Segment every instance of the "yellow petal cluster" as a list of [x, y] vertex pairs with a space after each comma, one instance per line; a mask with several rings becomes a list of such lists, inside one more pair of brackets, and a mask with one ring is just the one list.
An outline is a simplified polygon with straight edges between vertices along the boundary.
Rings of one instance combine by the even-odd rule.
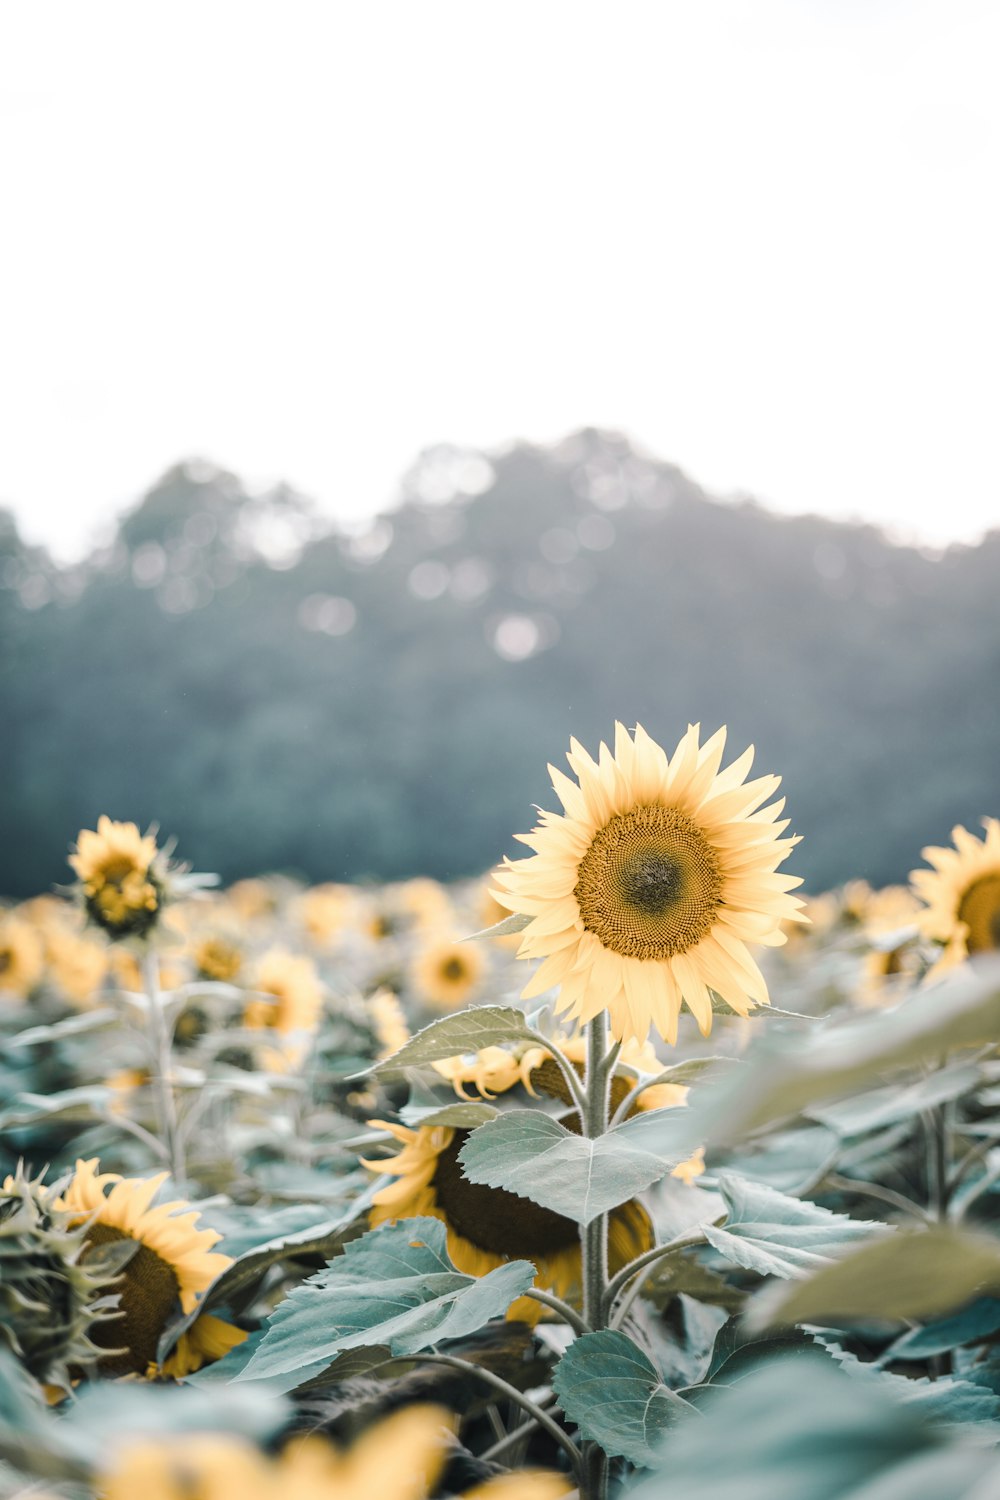
[[923, 936], [944, 945], [944, 952], [930, 972], [931, 977], [943, 973], [978, 953], [1000, 950], [1000, 819], [983, 818], [985, 836], [981, 841], [960, 825], [953, 829], [954, 848], [931, 846], [922, 849], [922, 856], [933, 868], [912, 871], [911, 884], [924, 906], [917, 919]]
[[104, 815], [99, 818], [97, 831], [81, 830], [75, 851], [68, 860], [81, 882], [87, 906], [94, 919], [111, 931], [123, 930], [134, 926], [137, 918], [147, 922], [160, 906], [156, 883], [149, 876], [157, 851], [153, 834], [141, 836], [135, 823], [114, 821]]
[[781, 782], [773, 775], [746, 781], [753, 759], [752, 747], [722, 771], [725, 728], [700, 745], [700, 726], [690, 726], [671, 757], [638, 725], [632, 735], [617, 723], [613, 753], [602, 743], [597, 762], [573, 739], [568, 759], [577, 781], [549, 767], [563, 814], [542, 812], [539, 827], [519, 839], [535, 851], [531, 858], [507, 862], [496, 878], [496, 899], [507, 911], [530, 916], [517, 956], [544, 960], [523, 994], [526, 999], [558, 986], [557, 1009], [582, 1025], [606, 1009], [616, 1039], [645, 1041], [653, 1025], [670, 1044], [675, 1042], [682, 1003], [692, 1011], [703, 1035], [711, 1031], [713, 991], [741, 1016], [769, 1000], [767, 986], [748, 945], [783, 945], [782, 922], [802, 920], [802, 901], [787, 894], [802, 882], [776, 871], [798, 840], [784, 837], [783, 801], [767, 803]]

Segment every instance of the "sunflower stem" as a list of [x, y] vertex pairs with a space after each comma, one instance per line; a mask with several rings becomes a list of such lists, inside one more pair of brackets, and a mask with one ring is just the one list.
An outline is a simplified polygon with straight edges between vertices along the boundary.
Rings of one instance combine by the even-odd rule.
[[186, 1181], [186, 1168], [171, 1077], [171, 1038], [166, 1024], [159, 984], [159, 961], [156, 952], [150, 946], [143, 955], [142, 969], [147, 1006], [147, 1035], [150, 1049], [151, 1085], [158, 1130], [175, 1184], [180, 1187]]
[[[599, 1139], [608, 1129], [610, 1083], [620, 1044], [616, 1042], [609, 1050], [607, 1034], [607, 1013], [602, 1010], [587, 1025], [587, 1061], [585, 1087], [586, 1097], [582, 1116], [583, 1134], [589, 1140]], [[594, 1332], [605, 1328], [605, 1301], [608, 1276], [608, 1215], [603, 1213], [581, 1228], [581, 1262], [583, 1289], [583, 1321]], [[606, 1500], [608, 1480], [607, 1456], [599, 1443], [586, 1441], [582, 1448], [581, 1500]]]
[[523, 1295], [537, 1301], [555, 1311], [579, 1336], [594, 1331], [572, 1306], [554, 1294], [536, 1287], [531, 1287]]
[[453, 1368], [474, 1376], [504, 1395], [524, 1411], [564, 1449], [577, 1475], [581, 1474], [581, 1451], [555, 1420], [527, 1395], [489, 1369], [457, 1357], [434, 1352], [414, 1354], [414, 1361], [435, 1363]]

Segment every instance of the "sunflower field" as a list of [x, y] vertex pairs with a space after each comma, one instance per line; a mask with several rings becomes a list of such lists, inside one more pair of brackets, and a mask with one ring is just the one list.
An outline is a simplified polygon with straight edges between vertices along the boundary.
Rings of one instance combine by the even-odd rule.
[[908, 885], [874, 890], [861, 880], [806, 898], [795, 870], [796, 835], [775, 777], [693, 725], [669, 754], [640, 728], [617, 727], [595, 757], [575, 741], [519, 857], [467, 882], [307, 886], [284, 877], [248, 878], [226, 888], [184, 866], [168, 837], [107, 815], [72, 838], [65, 887], [0, 909], [0, 1495], [70, 1500], [432, 1500], [609, 1500], [847, 1500], [991, 1500], [1000, 1482], [1000, 820], [926, 850]]

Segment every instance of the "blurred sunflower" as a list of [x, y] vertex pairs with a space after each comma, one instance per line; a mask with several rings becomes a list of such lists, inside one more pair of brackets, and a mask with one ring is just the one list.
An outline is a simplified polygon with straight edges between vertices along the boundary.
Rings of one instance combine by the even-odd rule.
[[798, 839], [780, 837], [788, 821], [778, 821], [783, 801], [764, 806], [781, 779], [767, 775], [747, 784], [753, 749], [720, 772], [726, 734], [723, 728], [701, 747], [698, 726], [690, 726], [671, 758], [637, 725], [633, 737], [618, 723], [613, 756], [602, 744], [598, 763], [573, 739], [568, 758], [579, 784], [552, 767], [548, 769], [566, 815], [543, 812], [534, 833], [518, 837], [536, 852], [528, 859], [506, 862], [497, 879], [497, 900], [509, 911], [531, 916], [517, 956], [545, 959], [522, 995], [528, 999], [558, 985], [557, 1009], [583, 1024], [607, 1009], [615, 1038], [645, 1040], [653, 1024], [668, 1043], [676, 1042], [680, 1008], [686, 1003], [706, 1036], [712, 1027], [712, 991], [742, 1015], [769, 1001], [767, 985], [746, 944], [783, 945], [782, 921], [800, 919], [802, 902], [788, 894], [801, 880], [775, 872]]
[[[185, 1434], [184, 1440], [157, 1438], [127, 1444], [98, 1490], [103, 1500], [224, 1500], [392, 1500], [427, 1500], [445, 1465], [452, 1424], [450, 1413], [435, 1407], [411, 1405], [370, 1426], [349, 1448], [339, 1449], [318, 1435], [292, 1441], [277, 1458], [271, 1458], [240, 1436], [197, 1433]], [[567, 1479], [552, 1473], [520, 1471], [484, 1483], [465, 1493], [463, 1500], [556, 1500], [570, 1491]]]
[[389, 1058], [410, 1040], [410, 1032], [398, 998], [390, 989], [382, 987], [367, 999], [366, 1003], [374, 1035], [380, 1049], [378, 1055], [380, 1059]]
[[15, 916], [5, 914], [0, 920], [0, 991], [24, 998], [32, 991], [40, 979], [43, 971], [43, 945], [39, 935], [29, 923]]
[[485, 971], [485, 961], [479, 949], [467, 943], [448, 939], [442, 939], [431, 943], [417, 953], [413, 961], [411, 975], [414, 989], [420, 998], [432, 1009], [445, 1012], [457, 1009], [466, 1003], [475, 991]]
[[64, 923], [53, 923], [44, 933], [45, 954], [47, 978], [65, 999], [75, 1006], [82, 1007], [95, 1003], [108, 969], [108, 953], [101, 941], [96, 941]]
[[[156, 1350], [161, 1335], [174, 1313], [193, 1313], [200, 1296], [232, 1260], [212, 1249], [222, 1236], [213, 1230], [196, 1228], [200, 1214], [185, 1201], [174, 1201], [151, 1208], [152, 1200], [170, 1174], [128, 1179], [112, 1173], [99, 1174], [97, 1158], [77, 1161], [73, 1178], [61, 1196], [58, 1206], [75, 1214], [74, 1222], [86, 1222], [86, 1244], [95, 1247], [128, 1240], [138, 1246], [115, 1285], [123, 1317], [98, 1324], [92, 1332], [93, 1341], [108, 1351], [98, 1362], [101, 1374], [146, 1376], [155, 1373]], [[245, 1333], [209, 1314], [203, 1314], [182, 1337], [161, 1370], [164, 1375], [181, 1377], [222, 1356], [246, 1337]]]
[[325, 883], [308, 889], [299, 897], [298, 910], [303, 926], [312, 939], [320, 943], [327, 943], [343, 929], [349, 918], [353, 903], [353, 894], [349, 887], [332, 883]]
[[321, 1015], [323, 994], [315, 967], [310, 959], [275, 947], [261, 958], [253, 985], [258, 995], [247, 1000], [242, 1023], [249, 1029], [269, 1031], [281, 1038], [281, 1048], [265, 1048], [263, 1054], [266, 1065], [274, 1070], [297, 1065], [304, 1054], [309, 1037], [316, 1029]]
[[[370, 1171], [398, 1179], [375, 1193], [369, 1219], [371, 1227], [428, 1214], [446, 1225], [448, 1252], [455, 1266], [467, 1274], [480, 1277], [511, 1259], [527, 1259], [536, 1265], [535, 1285], [569, 1300], [579, 1296], [581, 1259], [578, 1225], [572, 1220], [506, 1190], [471, 1183], [464, 1177], [458, 1157], [469, 1131], [439, 1126], [408, 1127], [374, 1119], [370, 1124], [389, 1133], [403, 1148], [391, 1158], [362, 1161]], [[652, 1225], [645, 1208], [634, 1199], [610, 1213], [608, 1244], [609, 1270], [612, 1275], [655, 1244]], [[527, 1296], [516, 1299], [508, 1311], [507, 1319], [537, 1324], [544, 1307]]]
[[98, 831], [82, 830], [78, 836], [76, 851], [68, 860], [80, 881], [86, 911], [92, 920], [114, 937], [144, 936], [150, 932], [159, 915], [164, 893], [163, 871], [157, 868], [157, 844], [153, 832], [141, 836], [135, 823], [115, 822], [103, 814], [98, 820]]
[[405, 882], [395, 889], [395, 905], [419, 929], [440, 929], [449, 923], [453, 915], [450, 899], [444, 888], [436, 881], [428, 877], [418, 877]]
[[918, 924], [925, 937], [944, 945], [942, 956], [930, 971], [929, 977], [945, 972], [969, 957], [984, 952], [1000, 950], [1000, 819], [984, 818], [985, 837], [981, 842], [960, 825], [953, 829], [954, 848], [925, 847], [921, 854], [934, 868], [912, 871], [911, 883], [926, 908], [918, 914]]
[[195, 944], [192, 955], [194, 966], [199, 977], [215, 982], [233, 982], [239, 977], [243, 964], [243, 955], [238, 945], [218, 935], [211, 935], [201, 939]]

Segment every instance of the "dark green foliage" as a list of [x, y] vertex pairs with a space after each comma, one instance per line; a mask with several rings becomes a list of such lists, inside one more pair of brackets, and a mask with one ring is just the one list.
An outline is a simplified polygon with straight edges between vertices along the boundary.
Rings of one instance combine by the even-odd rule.
[[[994, 813], [1000, 728], [994, 685], [1000, 660], [1000, 531], [975, 548], [954, 548], [937, 561], [887, 542], [874, 528], [775, 516], [750, 503], [717, 504], [672, 467], [638, 457], [621, 438], [587, 431], [553, 451], [519, 445], [494, 462], [494, 484], [484, 493], [429, 506], [420, 499], [420, 472], [407, 483], [404, 507], [382, 523], [383, 552], [320, 528], [302, 500], [286, 491], [251, 500], [232, 477], [200, 465], [173, 469], [121, 525], [114, 545], [64, 572], [22, 544], [8, 521], [0, 536], [0, 684], [5, 729], [0, 739], [0, 890], [24, 896], [66, 877], [66, 844], [102, 812], [176, 833], [182, 856], [228, 879], [277, 867], [317, 880], [462, 875], [489, 867], [533, 821], [532, 801], [554, 805], [542, 767], [562, 759], [572, 733], [593, 750], [617, 717], [639, 722], [671, 748], [689, 720], [730, 725], [733, 753], [755, 741], [759, 768], [782, 773], [795, 829], [807, 837], [793, 863], [813, 889], [859, 874], [878, 884], [904, 876], [927, 841], [945, 842], [953, 823]], [[544, 646], [526, 660], [504, 660], [493, 647], [498, 625], [512, 615], [530, 618]], [[357, 618], [344, 635], [304, 626], [328, 598], [351, 601]], [[431, 599], [414, 596], [413, 568], [431, 561], [449, 570], [450, 586]]]

